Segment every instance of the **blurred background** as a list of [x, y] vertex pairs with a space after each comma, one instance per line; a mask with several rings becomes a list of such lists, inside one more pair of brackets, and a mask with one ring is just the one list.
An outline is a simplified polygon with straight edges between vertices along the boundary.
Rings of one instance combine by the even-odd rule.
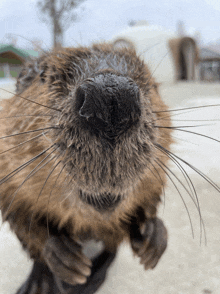
[[[135, 1], [125, 0], [100, 1], [96, 0], [25, 0], [21, 2], [16, 0], [1, 0], [0, 5], [1, 12], [0, 21], [0, 77], [16, 77], [20, 71], [20, 66], [27, 58], [36, 57], [44, 50], [49, 50], [54, 47], [66, 46], [88, 45], [94, 42], [111, 39], [121, 32], [134, 30], [134, 27], [140, 26], [145, 27], [144, 35], [139, 28], [132, 41], [137, 44], [138, 51], [145, 51], [149, 48], [149, 44], [157, 50], [162, 58], [161, 49], [165, 45], [155, 46], [161, 39], [157, 32], [157, 40], [153, 43], [148, 39], [155, 39], [155, 30], [163, 32], [163, 38], [166, 33], [166, 51], [172, 47], [167, 41], [179, 37], [191, 37], [196, 44], [197, 62], [197, 79], [215, 81], [220, 79], [220, 4], [218, 0], [183, 0], [153, 1], [139, 0]], [[158, 66], [158, 60], [154, 58], [154, 67]], [[186, 46], [185, 51], [191, 51], [190, 46]], [[191, 73], [190, 79], [195, 78]]]
[[[175, 141], [171, 151], [197, 168], [220, 186], [220, 124], [220, 2], [216, 0], [169, 0], [165, 1], [123, 0], [100, 1], [96, 0], [61, 0], [0, 0], [0, 99], [8, 99], [12, 94], [3, 90], [15, 91], [15, 79], [26, 60], [40, 56], [42, 50], [50, 50], [54, 47], [88, 45], [94, 42], [108, 41], [119, 47], [124, 46], [135, 48], [151, 69], [152, 74], [160, 85], [160, 94], [171, 110], [186, 108], [172, 113], [173, 127], [180, 127], [173, 134]], [[129, 247], [125, 244], [120, 248], [118, 256], [110, 271], [107, 281], [96, 294], [111, 294], [115, 293], [126, 294], [220, 294], [220, 193], [206, 179], [181, 162], [193, 183], [199, 199], [205, 231], [201, 230], [200, 217], [191, 199], [178, 180], [172, 177], [178, 188], [179, 192], [170, 180], [168, 182], [159, 213], [169, 230], [169, 245], [157, 267], [152, 271], [145, 272], [138, 259], [133, 256]], [[0, 294], [14, 293], [26, 278], [30, 270], [32, 263], [23, 251], [17, 239], [10, 231], [6, 223], [0, 229]], [[176, 165], [172, 162], [169, 167], [177, 177], [186, 184], [184, 177]], [[190, 214], [194, 235], [193, 239], [189, 217], [180, 195], [182, 195]], [[204, 137], [208, 136], [218, 141]]]

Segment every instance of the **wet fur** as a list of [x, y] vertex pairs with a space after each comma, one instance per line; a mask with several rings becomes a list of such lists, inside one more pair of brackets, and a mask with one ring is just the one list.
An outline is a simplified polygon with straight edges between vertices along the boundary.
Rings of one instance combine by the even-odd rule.
[[[158, 94], [157, 85], [147, 67], [131, 49], [114, 49], [111, 45], [102, 44], [87, 48], [70, 48], [45, 54], [37, 60], [31, 63], [27, 63], [17, 82], [17, 94], [12, 99], [3, 101], [2, 106], [1, 117], [15, 117], [0, 124], [0, 137], [10, 136], [1, 140], [0, 149], [0, 185], [1, 189], [0, 204], [4, 221], [8, 221], [10, 226], [32, 258], [44, 263], [43, 251], [49, 236], [54, 235], [64, 234], [81, 241], [89, 239], [102, 240], [107, 250], [114, 252], [123, 240], [130, 240], [134, 223], [139, 226], [144, 223], [146, 219], [155, 219], [157, 215], [157, 209], [166, 180], [166, 173], [162, 167], [167, 164], [169, 159], [167, 155], [160, 151], [157, 146], [161, 146], [169, 151], [172, 140], [169, 128], [157, 128], [158, 122], [161, 127], [172, 127], [168, 116], [164, 120], [160, 120], [167, 108]], [[135, 82], [140, 90], [141, 115], [139, 123], [117, 137], [114, 142], [108, 138], [91, 133], [86, 127], [82, 129], [77, 115], [72, 112], [77, 87], [98, 73], [113, 74], [123, 76], [127, 76]], [[85, 197], [90, 195], [99, 203], [102, 196], [107, 194], [120, 195], [124, 199], [111, 209], [101, 210], [95, 208], [80, 197], [80, 190], [84, 191]], [[16, 171], [18, 167], [36, 157], [36, 160]], [[24, 133], [16, 136], [9, 137], [13, 134]], [[2, 153], [12, 147], [10, 151]]]

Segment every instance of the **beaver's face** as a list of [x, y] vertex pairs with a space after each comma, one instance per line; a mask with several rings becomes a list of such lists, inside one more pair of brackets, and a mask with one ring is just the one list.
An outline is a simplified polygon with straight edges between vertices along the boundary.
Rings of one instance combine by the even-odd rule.
[[[59, 62], [66, 63], [66, 75], [65, 82], [60, 86], [53, 74], [49, 74], [51, 88], [53, 92], [52, 102], [56, 98], [56, 106], [61, 110], [53, 120], [57, 127], [53, 134], [53, 138], [63, 156], [63, 162], [71, 178], [70, 188], [73, 192], [72, 198], [75, 194], [83, 201], [99, 210], [108, 210], [114, 207], [125, 198], [129, 191], [134, 187], [148, 167], [154, 150], [154, 142], [156, 138], [156, 132], [154, 128], [154, 116], [152, 112], [150, 99], [152, 83], [146, 67], [133, 52], [133, 58], [126, 58], [126, 51], [123, 56], [121, 50], [112, 52], [108, 50], [101, 53], [93, 48], [83, 59], [77, 59], [73, 49], [72, 56], [75, 62], [65, 61], [65, 56], [59, 55]], [[61, 88], [54, 97], [57, 87]]]

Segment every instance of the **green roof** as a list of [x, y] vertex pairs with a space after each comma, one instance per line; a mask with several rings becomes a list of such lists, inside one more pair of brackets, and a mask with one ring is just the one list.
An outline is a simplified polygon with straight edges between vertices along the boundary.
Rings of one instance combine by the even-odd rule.
[[27, 54], [32, 57], [38, 57], [39, 56], [39, 52], [37, 51], [32, 50], [28, 49], [30, 50], [22, 50], [27, 53], [25, 54]]
[[16, 46], [5, 44], [0, 44], [0, 54], [8, 51], [12, 52], [24, 59], [35, 57], [37, 57], [39, 56], [39, 52], [32, 50], [27, 50], [14, 47]]

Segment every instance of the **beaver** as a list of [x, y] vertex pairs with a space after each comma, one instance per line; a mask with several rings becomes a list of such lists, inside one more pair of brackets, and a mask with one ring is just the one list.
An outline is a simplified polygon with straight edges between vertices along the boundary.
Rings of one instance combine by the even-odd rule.
[[26, 63], [17, 80], [16, 95], [10, 99], [2, 102], [1, 117], [12, 118], [9, 124], [7, 119], [0, 126], [1, 141], [0, 148], [0, 185], [1, 189], [0, 200], [3, 221], [7, 221], [34, 263], [30, 276], [17, 292], [21, 294], [26, 293], [94, 293], [105, 280], [107, 270], [114, 259], [121, 241], [129, 242], [134, 253], [140, 260], [146, 270], [155, 268], [167, 245], [167, 231], [162, 221], [157, 216], [157, 210], [166, 181], [165, 167], [169, 158], [162, 150], [169, 150], [172, 141], [170, 115], [166, 113], [166, 120], [162, 119], [167, 107], [160, 98], [158, 86], [144, 61], [130, 48], [114, 48], [111, 44], [101, 43], [89, 47], [63, 48], [42, 54], [39, 58]]

